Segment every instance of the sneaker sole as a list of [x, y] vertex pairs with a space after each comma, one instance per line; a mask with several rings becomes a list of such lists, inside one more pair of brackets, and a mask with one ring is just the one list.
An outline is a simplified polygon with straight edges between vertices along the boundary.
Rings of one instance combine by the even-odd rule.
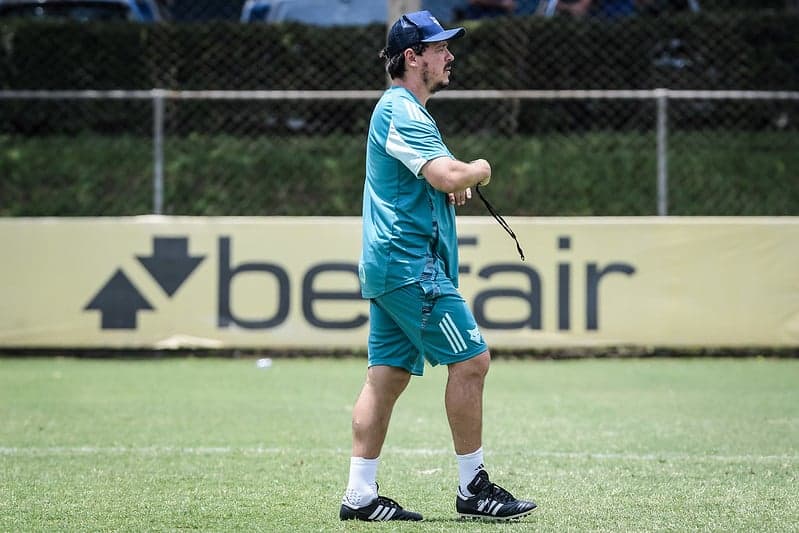
[[536, 507], [515, 515], [500, 517], [489, 515], [476, 515], [463, 513], [459, 513], [459, 519], [463, 521], [488, 521], [492, 522], [501, 521], [508, 521], [517, 520], [530, 514], [538, 508]]
[[370, 519], [367, 517], [358, 514], [356, 510], [342, 504], [339, 516], [340, 521], [347, 521], [351, 520], [367, 522], [381, 522], [388, 521], [407, 522], [424, 521], [423, 517], [417, 518], [392, 518], [388, 520]]

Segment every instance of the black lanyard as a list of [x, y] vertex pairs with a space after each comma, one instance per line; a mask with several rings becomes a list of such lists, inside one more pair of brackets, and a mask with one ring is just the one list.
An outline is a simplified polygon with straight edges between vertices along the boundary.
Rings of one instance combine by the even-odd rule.
[[525, 259], [524, 253], [515, 234], [502, 216], [497, 213], [497, 212], [484, 196], [480, 190], [479, 184], [475, 188], [480, 198], [490, 213], [495, 219], [506, 231], [513, 239], [516, 244], [517, 250], [522, 261], [526, 260]]

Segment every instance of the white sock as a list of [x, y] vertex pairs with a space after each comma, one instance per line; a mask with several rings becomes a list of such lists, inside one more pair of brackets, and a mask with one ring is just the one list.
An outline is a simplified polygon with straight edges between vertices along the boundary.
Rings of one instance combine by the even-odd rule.
[[475, 451], [471, 453], [463, 455], [456, 455], [459, 469], [459, 487], [460, 491], [464, 496], [469, 497], [474, 495], [468, 489], [468, 485], [474, 478], [479, 471], [484, 469], [483, 456], [483, 450], [481, 446]]
[[376, 480], [379, 461], [379, 457], [374, 459], [368, 459], [360, 457], [351, 457], [349, 479], [343, 502], [353, 508], [360, 508], [368, 505], [377, 498], [377, 485]]

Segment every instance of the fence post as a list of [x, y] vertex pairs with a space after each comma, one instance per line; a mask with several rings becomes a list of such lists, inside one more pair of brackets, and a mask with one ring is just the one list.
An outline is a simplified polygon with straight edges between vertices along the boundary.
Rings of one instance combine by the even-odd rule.
[[387, 0], [387, 29], [390, 29], [391, 25], [404, 13], [418, 11], [422, 9], [421, 0]]
[[659, 88], [655, 90], [655, 96], [657, 103], [657, 207], [659, 216], [668, 216], [668, 101], [669, 93], [668, 89]]
[[162, 214], [163, 208], [163, 191], [164, 187], [163, 170], [163, 143], [164, 121], [164, 101], [165, 91], [161, 89], [155, 89], [151, 90], [153, 102], [153, 213], [158, 215]]

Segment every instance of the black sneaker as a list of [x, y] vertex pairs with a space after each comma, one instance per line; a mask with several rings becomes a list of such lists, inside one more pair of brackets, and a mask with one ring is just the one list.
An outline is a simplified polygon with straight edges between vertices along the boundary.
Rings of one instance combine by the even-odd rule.
[[342, 503], [340, 510], [340, 520], [351, 520], [355, 519], [365, 521], [387, 521], [392, 520], [415, 521], [421, 521], [423, 518], [421, 514], [405, 510], [395, 501], [386, 497], [378, 496], [376, 500], [367, 506], [359, 508], [354, 508]]
[[467, 488], [474, 496], [466, 498], [461, 493], [459, 488], [456, 500], [456, 510], [461, 518], [506, 521], [520, 518], [529, 514], [537, 507], [535, 503], [531, 501], [518, 500], [502, 487], [490, 482], [488, 474], [485, 470], [480, 470]]

